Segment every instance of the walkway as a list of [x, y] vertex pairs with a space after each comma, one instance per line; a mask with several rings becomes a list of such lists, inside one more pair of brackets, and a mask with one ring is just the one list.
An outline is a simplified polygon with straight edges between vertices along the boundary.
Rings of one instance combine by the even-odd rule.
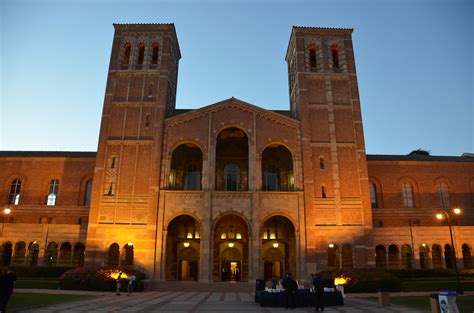
[[[117, 296], [112, 293], [96, 293], [92, 292], [86, 294], [96, 295], [95, 299], [67, 303], [46, 307], [40, 309], [25, 311], [29, 312], [47, 313], [58, 312], [141, 312], [145, 313], [152, 312], [189, 313], [193, 312], [205, 313], [203, 312], [220, 313], [224, 312], [233, 313], [241, 312], [250, 313], [295, 312], [314, 312], [314, 308], [297, 308], [293, 310], [286, 310], [283, 308], [276, 308], [260, 307], [259, 304], [254, 302], [254, 293], [244, 292], [176, 292], [164, 291], [162, 292], [148, 292], [136, 293], [129, 297], [124, 294]], [[392, 306], [389, 308], [380, 308], [375, 301], [372, 301], [356, 295], [349, 295], [345, 300], [346, 305], [342, 307], [327, 307], [324, 312], [345, 312], [350, 313], [377, 312], [411, 312], [409, 313], [428, 312], [397, 306]], [[78, 292], [75, 294], [85, 294], [84, 292]], [[71, 292], [59, 292], [68, 294]]]

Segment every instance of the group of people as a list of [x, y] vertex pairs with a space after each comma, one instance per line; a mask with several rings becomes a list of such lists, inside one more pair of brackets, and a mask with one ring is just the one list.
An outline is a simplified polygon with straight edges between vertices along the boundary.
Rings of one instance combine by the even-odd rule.
[[[133, 273], [129, 276], [128, 276], [127, 295], [128, 296], [132, 295], [133, 292], [136, 285], [136, 277]], [[116, 280], [116, 295], [122, 295], [120, 294], [122, 275], [124, 273], [120, 272]]]
[[[289, 272], [283, 280], [282, 285], [285, 290], [285, 309], [294, 309], [295, 305], [296, 293], [298, 289], [297, 283]], [[324, 282], [322, 278], [319, 274], [311, 274], [311, 278], [314, 289], [315, 295], [315, 311], [324, 311]], [[276, 287], [276, 281], [275, 277], [272, 281], [272, 288], [275, 284]]]

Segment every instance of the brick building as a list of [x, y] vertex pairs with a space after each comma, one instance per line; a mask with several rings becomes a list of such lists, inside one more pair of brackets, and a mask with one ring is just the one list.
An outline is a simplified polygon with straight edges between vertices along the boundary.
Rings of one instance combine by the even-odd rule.
[[84, 264], [133, 267], [143, 270], [156, 280], [245, 281], [291, 272], [301, 279], [318, 270], [339, 267], [423, 268], [454, 267], [448, 227], [434, 218], [439, 209], [462, 208], [462, 218], [453, 219], [456, 257], [460, 267], [472, 267], [471, 250], [474, 243], [474, 158], [470, 155], [459, 157], [441, 157], [425, 155], [366, 155], [353, 49], [350, 29], [293, 27], [286, 56], [289, 78], [290, 110], [272, 111], [232, 98], [194, 110], [176, 109], [177, 73], [181, 53], [173, 24], [114, 24], [115, 29], [97, 152], [0, 152], [0, 202], [5, 209], [1, 231], [1, 261], [3, 265], [78, 266]]

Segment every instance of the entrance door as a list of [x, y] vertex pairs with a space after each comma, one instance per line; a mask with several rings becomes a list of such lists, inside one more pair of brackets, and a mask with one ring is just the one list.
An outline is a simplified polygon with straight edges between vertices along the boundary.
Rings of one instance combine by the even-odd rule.
[[197, 269], [198, 265], [198, 261], [192, 261], [182, 260], [179, 269], [179, 280], [184, 281], [197, 281], [198, 277], [197, 276], [198, 271]]
[[242, 270], [241, 265], [241, 261], [234, 260], [230, 261], [227, 260], [222, 262], [221, 279], [223, 281], [241, 281], [241, 272]]

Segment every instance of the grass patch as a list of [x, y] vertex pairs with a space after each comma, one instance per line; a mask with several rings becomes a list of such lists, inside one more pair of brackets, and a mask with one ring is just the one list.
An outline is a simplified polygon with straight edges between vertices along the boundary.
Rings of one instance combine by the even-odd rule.
[[57, 279], [49, 280], [51, 279], [18, 279], [15, 284], [15, 288], [23, 288], [42, 289], [58, 289], [59, 287], [59, 283]]
[[28, 293], [15, 293], [11, 297], [7, 307], [7, 312], [17, 312], [23, 310], [31, 309], [73, 301], [86, 300], [90, 299], [95, 298], [94, 296], [84, 295], [58, 295], [50, 294]]
[[[430, 300], [429, 296], [391, 296], [391, 303], [408, 307], [427, 310], [430, 310]], [[474, 308], [474, 296], [461, 296], [457, 298], [457, 303], [460, 313], [472, 313], [472, 309]]]

